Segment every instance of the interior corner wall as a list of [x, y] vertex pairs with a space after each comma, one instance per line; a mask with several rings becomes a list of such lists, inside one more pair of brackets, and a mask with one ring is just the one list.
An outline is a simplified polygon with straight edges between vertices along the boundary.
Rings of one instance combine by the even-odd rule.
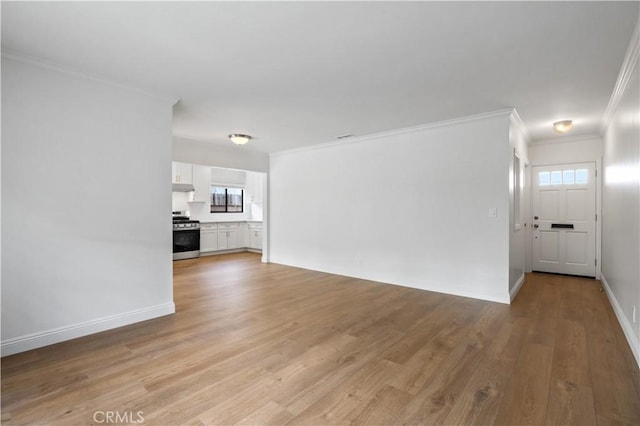
[[[602, 263], [601, 267], [603, 280], [613, 294], [612, 304], [635, 353], [637, 361], [640, 365], [640, 203], [640, 101], [639, 68], [637, 60], [627, 85], [605, 133], [603, 163], [604, 172], [602, 198], [603, 203], [602, 220]], [[633, 306], [636, 307], [636, 323], [633, 322]]]
[[[509, 289], [512, 299], [524, 281], [526, 244], [528, 228], [523, 225], [527, 222], [528, 210], [527, 198], [529, 183], [525, 178], [525, 165], [529, 163], [528, 152], [528, 142], [524, 127], [520, 120], [512, 116], [509, 132], [509, 148], [510, 153], [509, 164], [509, 200], [510, 204], [509, 215]], [[520, 182], [516, 183], [515, 178], [516, 167], [514, 153], [519, 157], [519, 170]], [[520, 218], [516, 219], [516, 202], [520, 203]], [[519, 197], [515, 197], [515, 191], [519, 191]]]
[[174, 312], [172, 279], [171, 226], [168, 220], [171, 207], [171, 102], [69, 72], [2, 57], [2, 356]]
[[[502, 115], [464, 120], [459, 122], [432, 126], [421, 130], [391, 134], [308, 149], [272, 154], [270, 158], [270, 261], [315, 270], [434, 291], [508, 303], [509, 239], [507, 230], [509, 222], [509, 117], [507, 113]], [[490, 209], [496, 209], [497, 217], [490, 217]]]
[[[188, 163], [259, 172], [269, 172], [269, 156], [264, 153], [250, 150], [239, 146], [235, 146], [230, 142], [231, 146], [227, 147], [220, 144], [203, 142], [180, 137], [174, 137], [173, 141], [173, 160]], [[259, 141], [255, 140], [248, 143], [259, 143]]]

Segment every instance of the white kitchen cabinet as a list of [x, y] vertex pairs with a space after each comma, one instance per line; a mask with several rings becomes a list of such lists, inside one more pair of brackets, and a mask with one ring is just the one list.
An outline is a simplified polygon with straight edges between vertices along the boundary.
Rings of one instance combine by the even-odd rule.
[[209, 213], [210, 195], [210, 172], [211, 168], [209, 166], [205, 166], [194, 164], [193, 169], [194, 200], [205, 203], [206, 210], [201, 213]]
[[218, 235], [218, 250], [227, 250], [236, 249], [240, 247], [239, 242], [239, 238], [238, 234], [239, 228], [239, 224], [235, 223], [219, 223], [218, 226], [217, 237]]
[[262, 225], [257, 223], [249, 223], [248, 228], [248, 247], [251, 248], [261, 250], [262, 248]]
[[217, 224], [203, 223], [201, 225], [201, 229], [200, 252], [207, 252], [214, 251], [218, 250], [218, 231]]
[[263, 202], [263, 196], [264, 174], [255, 172], [248, 172], [247, 177], [247, 182], [246, 189], [249, 203], [262, 204]]
[[258, 222], [226, 222], [209, 223], [205, 222], [201, 224], [201, 247], [200, 251], [203, 253], [209, 253], [218, 251], [223, 252], [228, 250], [245, 249], [262, 250], [262, 223]]
[[246, 223], [239, 223], [238, 226], [238, 243], [239, 247], [248, 247], [248, 239], [249, 235], [248, 230], [248, 224]]
[[172, 162], [172, 183], [185, 184], [193, 184], [193, 168], [192, 164], [179, 162]]

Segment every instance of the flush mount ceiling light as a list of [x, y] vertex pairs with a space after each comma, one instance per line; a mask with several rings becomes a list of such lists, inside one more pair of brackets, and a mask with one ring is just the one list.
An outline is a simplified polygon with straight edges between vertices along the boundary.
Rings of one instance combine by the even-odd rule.
[[564, 121], [560, 121], [553, 123], [553, 127], [556, 132], [561, 133], [565, 133], [569, 131], [572, 127], [573, 125], [572, 120], [562, 120]]
[[244, 145], [252, 139], [252, 137], [248, 135], [242, 134], [230, 134], [228, 136], [232, 142], [238, 145]]

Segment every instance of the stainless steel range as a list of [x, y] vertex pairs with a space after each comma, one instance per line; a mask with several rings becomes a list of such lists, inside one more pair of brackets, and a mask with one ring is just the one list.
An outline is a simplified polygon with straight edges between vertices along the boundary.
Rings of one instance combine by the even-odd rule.
[[197, 220], [192, 220], [186, 216], [173, 216], [173, 260], [196, 258], [200, 256], [200, 222]]

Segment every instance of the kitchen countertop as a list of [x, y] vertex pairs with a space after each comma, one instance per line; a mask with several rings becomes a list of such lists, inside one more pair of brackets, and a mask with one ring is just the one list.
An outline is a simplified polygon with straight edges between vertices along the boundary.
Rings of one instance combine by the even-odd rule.
[[207, 224], [228, 223], [263, 223], [263, 221], [259, 220], [230, 220], [210, 221], [211, 220], [203, 221], [201, 219], [200, 223], [203, 224]]

